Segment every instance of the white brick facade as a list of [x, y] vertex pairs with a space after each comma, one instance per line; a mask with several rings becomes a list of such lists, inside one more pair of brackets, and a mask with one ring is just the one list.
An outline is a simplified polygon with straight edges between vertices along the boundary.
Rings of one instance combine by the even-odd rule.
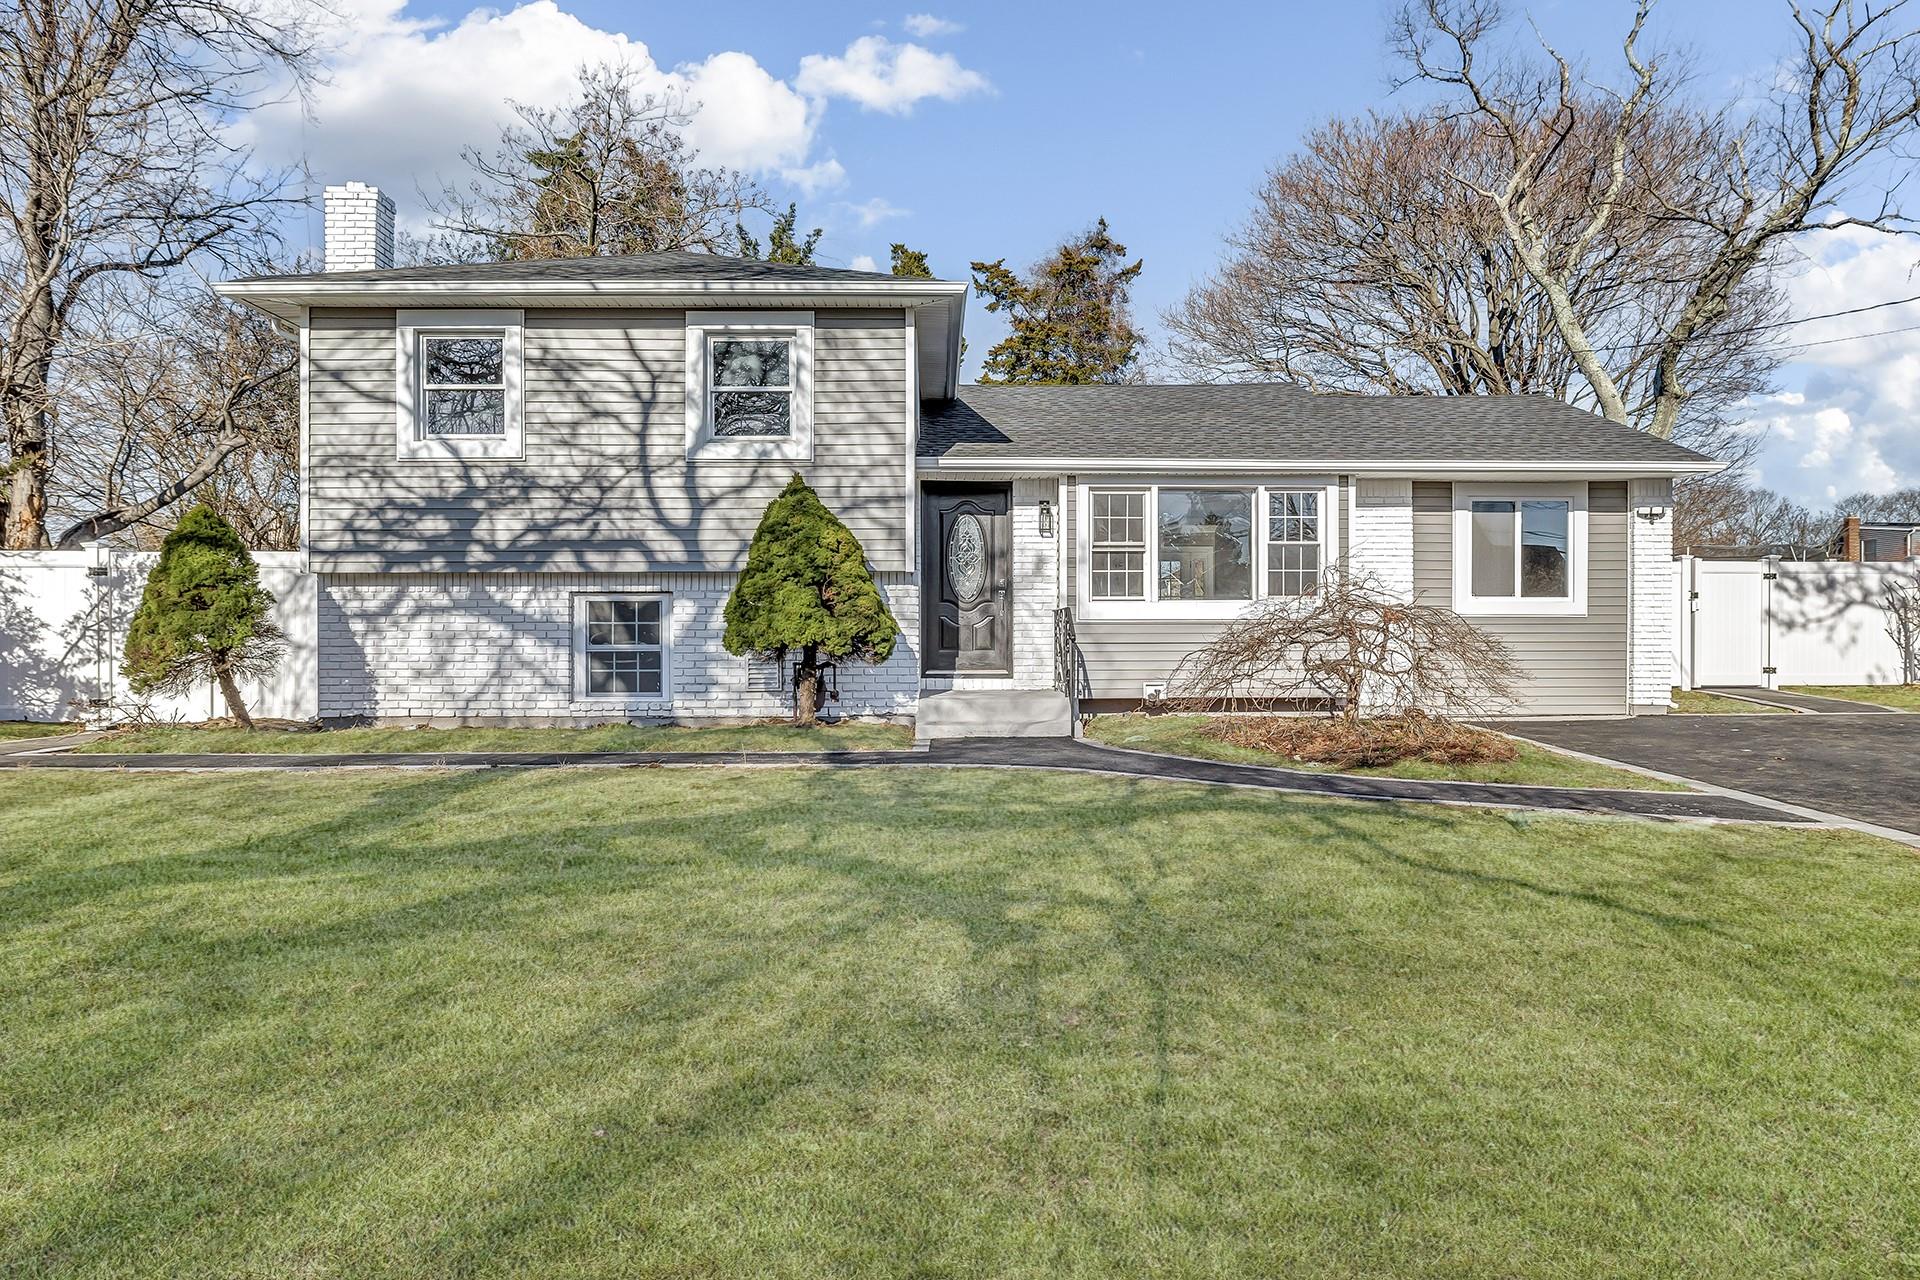
[[[600, 573], [323, 575], [318, 602], [319, 713], [323, 719], [363, 718], [402, 722], [597, 723], [627, 719], [719, 720], [782, 716], [792, 709], [787, 679], [768, 665], [732, 656], [722, 648], [723, 609], [737, 575], [702, 573], [606, 574]], [[574, 597], [598, 592], [660, 592], [669, 596], [669, 699], [579, 700], [573, 696]], [[918, 592], [908, 574], [876, 575], [902, 632], [893, 656], [878, 667], [850, 662], [833, 673], [840, 697], [823, 708], [828, 716], [910, 715], [918, 698]]]
[[[1052, 477], [1014, 480], [1010, 510], [1012, 599], [1011, 676], [928, 677], [926, 689], [1044, 689], [1054, 687], [1054, 613], [1060, 601], [1062, 517], [1058, 479]], [[1050, 504], [1055, 528], [1051, 537], [1041, 533], [1041, 503]]]
[[[1670, 700], [1673, 681], [1673, 651], [1674, 605], [1672, 530], [1672, 481], [1665, 479], [1638, 479], [1628, 483], [1631, 626], [1629, 663], [1631, 675], [1629, 703], [1637, 710], [1664, 709]], [[1656, 510], [1658, 518], [1644, 518]]]
[[392, 268], [394, 260], [394, 230], [395, 206], [390, 198], [373, 186], [358, 181], [326, 187], [324, 191], [324, 263], [326, 271], [354, 271]]
[[1360, 478], [1355, 481], [1347, 558], [1353, 571], [1371, 574], [1400, 599], [1412, 600], [1414, 587], [1414, 531], [1411, 479]]

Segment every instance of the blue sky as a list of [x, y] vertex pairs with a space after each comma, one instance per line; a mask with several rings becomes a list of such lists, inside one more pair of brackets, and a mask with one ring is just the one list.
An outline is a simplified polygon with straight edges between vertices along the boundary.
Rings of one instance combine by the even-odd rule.
[[[268, 157], [306, 153], [318, 183], [358, 177], [384, 186], [416, 224], [422, 213], [417, 192], [459, 172], [458, 148], [496, 135], [504, 98], [557, 101], [578, 62], [614, 58], [642, 68], [644, 82], [699, 98], [693, 134], [707, 156], [753, 170], [780, 200], [798, 199], [805, 224], [826, 226], [821, 259], [848, 265], [883, 262], [893, 239], [927, 251], [940, 275], [962, 277], [971, 259], [1005, 257], [1022, 265], [1101, 215], [1146, 266], [1134, 296], [1139, 319], [1157, 336], [1157, 316], [1215, 263], [1222, 235], [1245, 214], [1251, 189], [1315, 122], [1408, 100], [1391, 89], [1394, 66], [1383, 45], [1389, 5], [1108, 3], [1098, 6], [984, 3], [945, 7], [732, 3], [721, 20], [713, 6], [546, 0], [481, 9], [448, 0], [331, 0], [345, 18], [333, 41], [329, 79], [303, 113], [291, 103], [249, 125]], [[1813, 504], [1850, 490], [1920, 483], [1920, 334], [1818, 347], [1782, 377], [1782, 394], [1752, 406], [1754, 429], [1768, 432], [1761, 470], [1767, 483]], [[1654, 20], [1657, 39], [1691, 54], [1700, 96], [1715, 99], [1767, 78], [1789, 38], [1784, 0], [1670, 0]], [[1821, 245], [1794, 287], [1807, 315], [1920, 292], [1920, 246], [1854, 237]], [[1630, 6], [1623, 2], [1516, 4], [1552, 41], [1610, 73]], [[1807, 327], [1800, 338], [1826, 338], [1920, 322], [1920, 304]], [[973, 367], [995, 332], [976, 302], [968, 318]]]

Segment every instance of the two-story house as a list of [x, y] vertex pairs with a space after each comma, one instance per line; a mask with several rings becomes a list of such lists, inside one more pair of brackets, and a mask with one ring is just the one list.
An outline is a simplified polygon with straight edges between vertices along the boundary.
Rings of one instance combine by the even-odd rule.
[[905, 634], [888, 663], [839, 668], [829, 713], [959, 719], [977, 729], [1064, 729], [1063, 703], [1051, 695], [1068, 660], [1086, 705], [1131, 707], [1151, 698], [1180, 658], [1253, 601], [1309, 593], [1327, 566], [1343, 559], [1413, 597], [1444, 603], [1505, 639], [1526, 672], [1522, 713], [1603, 715], [1664, 710], [1670, 685], [1672, 479], [1717, 468], [1712, 460], [1545, 398], [1325, 397], [1289, 385], [974, 387], [958, 383], [966, 284], [690, 254], [393, 269], [391, 203], [369, 186], [328, 188], [326, 272], [230, 281], [219, 290], [297, 329], [301, 346], [303, 548], [319, 583], [319, 708], [325, 719], [577, 722], [778, 716], [790, 705], [786, 673], [723, 651], [722, 611], [764, 507], [796, 471], [855, 532]]

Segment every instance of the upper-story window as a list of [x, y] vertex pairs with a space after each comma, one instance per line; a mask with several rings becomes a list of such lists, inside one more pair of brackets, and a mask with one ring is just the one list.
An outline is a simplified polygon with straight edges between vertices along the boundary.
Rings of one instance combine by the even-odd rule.
[[1333, 482], [1316, 479], [1274, 486], [1214, 484], [1087, 486], [1082, 491], [1082, 604], [1089, 618], [1231, 617], [1257, 596], [1294, 597], [1309, 594], [1318, 585], [1324, 566], [1331, 562]]
[[398, 456], [404, 459], [461, 458], [517, 458], [523, 456], [521, 389], [522, 314], [516, 310], [402, 310], [396, 315], [396, 432]]
[[1585, 569], [1587, 514], [1585, 485], [1490, 484], [1454, 485], [1454, 609], [1465, 614], [1579, 614], [1585, 611]]
[[690, 460], [808, 460], [811, 456], [811, 373], [814, 325], [812, 312], [737, 311], [687, 313], [687, 447]]

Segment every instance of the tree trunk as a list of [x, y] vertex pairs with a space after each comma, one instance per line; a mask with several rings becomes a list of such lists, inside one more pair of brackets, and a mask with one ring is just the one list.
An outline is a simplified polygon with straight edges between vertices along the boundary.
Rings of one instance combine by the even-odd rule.
[[44, 477], [46, 455], [43, 445], [37, 442], [15, 452], [13, 469], [0, 480], [6, 491], [0, 502], [0, 513], [4, 513], [4, 527], [0, 527], [0, 548], [12, 550], [30, 550], [46, 548], [47, 544], [45, 521], [46, 503]]
[[217, 681], [231, 717], [241, 728], [254, 729], [254, 724], [230, 670], [223, 665], [216, 672]]
[[822, 670], [818, 662], [818, 650], [816, 645], [810, 644], [805, 646], [794, 674], [794, 709], [793, 722], [796, 726], [809, 727], [816, 724], [822, 700]]

